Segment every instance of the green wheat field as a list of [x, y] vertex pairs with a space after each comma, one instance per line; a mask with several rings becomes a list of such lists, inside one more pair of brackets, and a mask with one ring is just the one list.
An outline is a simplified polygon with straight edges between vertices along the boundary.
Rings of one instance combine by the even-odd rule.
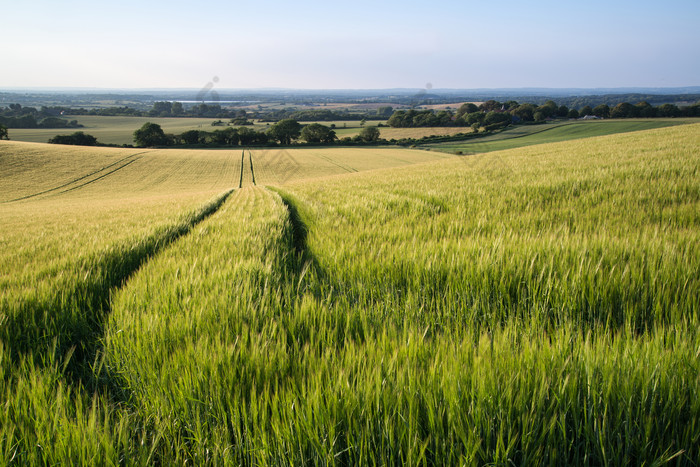
[[182, 150], [83, 148], [1, 140], [0, 144], [0, 464], [5, 465], [375, 465], [699, 465], [700, 453], [700, 124], [688, 124], [583, 138], [566, 127], [553, 130], [561, 141], [459, 156], [457, 145], [429, 150], [353, 148], [226, 150]]

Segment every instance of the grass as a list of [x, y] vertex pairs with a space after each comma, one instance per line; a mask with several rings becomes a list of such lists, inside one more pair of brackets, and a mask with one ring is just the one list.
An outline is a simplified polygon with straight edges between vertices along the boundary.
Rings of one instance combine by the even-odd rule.
[[[16, 219], [0, 230], [3, 245], [2, 304], [0, 451], [3, 463], [144, 464], [459, 464], [694, 465], [700, 456], [699, 349], [700, 241], [700, 142], [697, 124], [577, 140], [459, 158], [433, 152], [365, 149], [273, 151], [154, 152], [114, 174], [72, 192], [0, 204], [2, 218]], [[240, 166], [242, 154], [255, 168], [256, 187], [250, 181], [223, 201], [221, 167]], [[40, 320], [20, 322], [21, 311], [54, 302]], [[113, 155], [99, 154], [87, 171], [97, 170]], [[22, 169], [11, 176], [13, 195], [20, 192]], [[51, 181], [64, 184], [64, 173]]]
[[636, 131], [686, 124], [695, 120], [644, 119], [642, 120], [626, 120], [580, 121], [539, 125], [517, 126], [498, 133], [473, 140], [429, 144], [424, 146], [446, 152], [453, 153], [472, 154], [489, 152], [547, 143]]

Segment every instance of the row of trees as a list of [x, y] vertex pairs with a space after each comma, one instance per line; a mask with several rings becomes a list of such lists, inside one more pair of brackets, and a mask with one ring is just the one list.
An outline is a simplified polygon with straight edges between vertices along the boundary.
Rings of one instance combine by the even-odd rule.
[[370, 126], [363, 128], [358, 136], [339, 140], [334, 130], [327, 126], [317, 123], [302, 126], [298, 121], [291, 119], [284, 119], [271, 126], [265, 131], [259, 131], [251, 128], [243, 127], [234, 128], [230, 127], [223, 129], [211, 131], [189, 130], [178, 135], [166, 134], [158, 124], [148, 122], [134, 132], [134, 140], [137, 146], [148, 147], [159, 146], [192, 145], [241, 146], [273, 144], [288, 145], [299, 139], [312, 144], [332, 144], [338, 141], [342, 143], [359, 142], [369, 143], [379, 141], [380, 133], [378, 127]]
[[0, 124], [7, 128], [18, 129], [26, 129], [45, 128], [49, 129], [72, 128], [78, 128], [82, 127], [77, 120], [71, 120], [55, 117], [48, 117], [38, 120], [33, 114], [28, 114], [16, 117], [0, 116]]
[[[287, 119], [292, 119], [302, 122], [339, 121], [359, 120], [363, 119], [372, 120], [384, 120], [392, 115], [394, 109], [390, 106], [381, 106], [376, 111], [358, 112], [352, 112], [347, 109], [334, 110], [326, 109], [316, 109], [300, 110], [292, 108], [261, 111], [247, 111], [243, 109], [227, 109], [218, 104], [208, 104], [204, 103], [188, 106], [176, 101], [155, 101], [150, 110], [140, 110], [128, 107], [113, 107], [96, 109], [74, 108], [61, 106], [43, 107], [40, 113], [45, 116], [74, 115], [119, 116], [158, 117], [188, 117], [234, 119], [240, 118], [245, 119], [261, 119], [272, 122]], [[16, 107], [20, 104], [11, 104]]]
[[465, 103], [454, 113], [448, 110], [443, 110], [436, 112], [429, 110], [401, 110], [394, 112], [387, 122], [390, 126], [400, 128], [442, 126], [472, 127], [477, 126], [487, 127], [502, 123], [540, 122], [556, 118], [579, 118], [587, 116], [593, 116], [601, 118], [644, 118], [667, 117], [700, 117], [700, 102], [692, 105], [680, 108], [673, 104], [664, 104], [656, 107], [644, 102], [640, 102], [634, 105], [624, 102], [618, 104], [611, 108], [606, 104], [602, 104], [595, 107], [585, 106], [579, 110], [571, 109], [564, 105], [559, 106], [555, 102], [550, 100], [539, 106], [528, 103], [521, 104], [515, 101], [501, 102], [490, 100], [478, 105], [471, 103]]

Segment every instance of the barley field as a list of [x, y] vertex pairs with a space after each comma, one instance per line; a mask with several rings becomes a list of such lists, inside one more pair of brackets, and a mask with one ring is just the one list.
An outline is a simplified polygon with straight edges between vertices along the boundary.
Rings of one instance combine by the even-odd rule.
[[0, 142], [0, 373], [0, 463], [8, 464], [362, 465], [366, 464], [493, 465], [696, 465], [700, 456], [700, 335], [700, 125], [686, 125], [552, 143], [460, 157], [434, 151], [317, 148], [273, 151], [95, 150]]
[[474, 154], [522, 147], [553, 142], [569, 141], [576, 139], [661, 128], [692, 123], [700, 123], [698, 119], [638, 119], [577, 121], [555, 122], [536, 125], [521, 125], [507, 128], [490, 135], [470, 140], [445, 142], [441, 143], [427, 143], [424, 147], [450, 153], [469, 154]]

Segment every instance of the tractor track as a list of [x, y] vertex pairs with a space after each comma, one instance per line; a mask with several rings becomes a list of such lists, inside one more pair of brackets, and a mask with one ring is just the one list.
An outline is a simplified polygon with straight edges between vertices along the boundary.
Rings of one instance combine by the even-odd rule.
[[240, 178], [239, 185], [239, 189], [242, 188], [243, 182], [244, 163], [245, 161], [245, 150], [242, 151], [241, 163]]
[[315, 154], [315, 156], [324, 160], [350, 173], [354, 173], [358, 172], [358, 170], [351, 167], [345, 166], [332, 160], [332, 159], [326, 156]]
[[84, 187], [95, 182], [115, 173], [139, 160], [141, 158], [137, 158], [129, 161], [123, 165], [94, 179], [88, 181], [84, 183], [79, 185], [62, 191], [56, 194], [58, 195], [79, 189]]
[[[146, 153], [146, 151], [141, 152], [129, 155], [97, 170], [50, 189], [2, 202], [4, 204], [28, 199], [36, 197], [56, 191], [81, 181], [95, 175], [136, 156]], [[122, 168], [139, 159], [138, 157], [137, 159], [133, 159], [115, 170], [77, 187], [62, 191], [55, 194], [61, 194], [86, 185], [102, 178]]]
[[256, 185], [254, 168], [253, 165], [252, 152], [248, 149], [249, 158], [250, 164], [251, 173], [252, 177], [252, 181], [253, 185]]

